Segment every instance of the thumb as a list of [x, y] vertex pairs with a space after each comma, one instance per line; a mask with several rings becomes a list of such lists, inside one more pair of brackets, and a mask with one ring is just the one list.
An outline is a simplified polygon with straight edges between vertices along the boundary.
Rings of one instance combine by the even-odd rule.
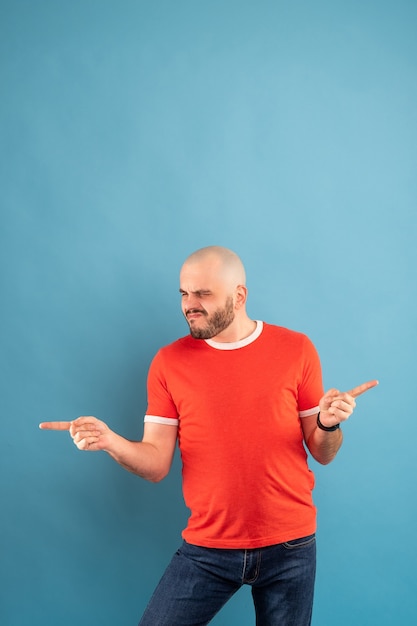
[[322, 412], [327, 411], [330, 407], [334, 399], [339, 395], [340, 391], [337, 389], [332, 389], [328, 390], [321, 399], [319, 403], [320, 411]]

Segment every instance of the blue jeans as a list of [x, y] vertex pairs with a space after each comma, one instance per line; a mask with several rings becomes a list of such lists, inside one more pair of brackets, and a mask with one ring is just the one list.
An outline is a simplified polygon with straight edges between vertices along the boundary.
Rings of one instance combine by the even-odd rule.
[[142, 617], [139, 626], [205, 626], [241, 586], [246, 584], [251, 586], [256, 616], [256, 625], [261, 626], [309, 626], [311, 621], [314, 587], [316, 555], [315, 534], [285, 543], [258, 549], [238, 550], [206, 548], [195, 546], [184, 542], [169, 564]]

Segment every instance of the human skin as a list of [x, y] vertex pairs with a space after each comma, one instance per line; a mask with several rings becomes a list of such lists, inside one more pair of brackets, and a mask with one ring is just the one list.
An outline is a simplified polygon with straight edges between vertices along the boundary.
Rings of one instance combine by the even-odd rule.
[[[217, 342], [237, 342], [247, 337], [255, 330], [256, 322], [248, 317], [246, 310], [247, 292], [244, 268], [238, 256], [229, 250], [218, 247], [209, 247], [196, 252], [185, 261], [180, 273], [181, 308], [192, 334], [201, 338], [209, 338]], [[142, 441], [130, 441], [119, 435], [108, 427], [106, 423], [93, 416], [83, 416], [71, 421], [42, 422], [40, 429], [68, 431], [78, 449], [93, 451], [104, 450], [118, 463], [127, 470], [153, 482], [161, 481], [170, 470], [177, 440], [177, 426], [145, 422]], [[320, 422], [327, 428], [349, 420], [356, 405], [356, 398], [378, 384], [377, 380], [371, 380], [345, 392], [334, 389], [328, 390], [320, 400]], [[317, 427], [317, 413], [301, 419], [304, 440], [314, 459], [322, 464], [328, 464], [334, 459], [342, 444], [343, 438], [341, 429], [325, 431]]]

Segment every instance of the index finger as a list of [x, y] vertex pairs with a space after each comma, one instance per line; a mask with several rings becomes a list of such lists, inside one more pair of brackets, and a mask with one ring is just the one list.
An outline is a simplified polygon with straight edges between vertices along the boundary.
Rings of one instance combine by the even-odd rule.
[[52, 430], [64, 431], [70, 429], [71, 423], [70, 421], [54, 421], [52, 422], [43, 422], [39, 424], [39, 429]]
[[379, 380], [372, 380], [358, 386], [347, 392], [347, 393], [355, 398], [360, 395], [379, 384]]

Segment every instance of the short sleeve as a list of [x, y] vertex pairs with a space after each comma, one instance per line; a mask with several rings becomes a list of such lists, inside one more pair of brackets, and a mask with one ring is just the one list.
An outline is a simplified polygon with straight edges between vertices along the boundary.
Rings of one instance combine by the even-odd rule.
[[163, 352], [159, 351], [155, 356], [149, 368], [147, 383], [147, 390], [148, 400], [145, 421], [174, 425], [178, 424], [178, 412], [168, 389], [166, 381]]
[[304, 336], [302, 372], [298, 390], [298, 408], [300, 417], [306, 417], [315, 413], [319, 410], [319, 402], [324, 393], [322, 378], [322, 374], [321, 365], [318, 353], [313, 343], [308, 337]]

